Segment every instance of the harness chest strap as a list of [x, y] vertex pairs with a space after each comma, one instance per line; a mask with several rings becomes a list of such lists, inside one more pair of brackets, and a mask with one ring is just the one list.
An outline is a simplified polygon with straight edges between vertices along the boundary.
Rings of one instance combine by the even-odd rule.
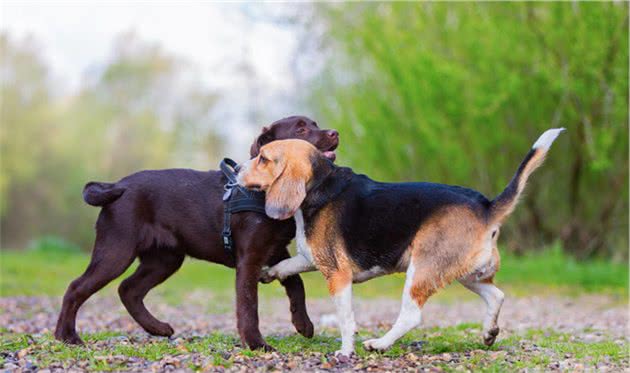
[[264, 192], [249, 191], [238, 184], [235, 170], [237, 163], [231, 159], [225, 158], [220, 164], [220, 168], [228, 182], [224, 185], [225, 192], [223, 196], [224, 214], [224, 221], [222, 235], [224, 247], [226, 251], [233, 253], [233, 239], [231, 229], [231, 215], [240, 212], [256, 212], [265, 214], [265, 196]]

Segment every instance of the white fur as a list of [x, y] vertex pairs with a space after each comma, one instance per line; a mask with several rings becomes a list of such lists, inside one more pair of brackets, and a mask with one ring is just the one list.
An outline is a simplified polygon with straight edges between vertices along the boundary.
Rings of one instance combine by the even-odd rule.
[[264, 275], [268, 277], [275, 278], [279, 279], [281, 281], [285, 279], [290, 276], [305, 272], [308, 272], [316, 270], [316, 266], [310, 261], [302, 255], [298, 253], [297, 255], [290, 258], [284, 260], [278, 263], [265, 271]]
[[462, 284], [470, 290], [478, 294], [483, 299], [486, 304], [486, 314], [483, 321], [483, 325], [484, 339], [490, 330], [497, 327], [499, 323], [497, 323], [500, 310], [504, 300], [504, 293], [493, 284], [483, 283], [471, 281], [472, 282], [462, 281]]
[[410, 263], [408, 268], [403, 292], [401, 308], [399, 315], [395, 323], [389, 331], [381, 338], [368, 340], [363, 343], [364, 347], [369, 350], [384, 350], [388, 348], [401, 337], [420, 324], [422, 313], [420, 308], [411, 296], [411, 288], [413, 284], [415, 269], [413, 263]]
[[282, 280], [293, 275], [305, 272], [313, 271], [317, 269], [314, 263], [311, 250], [307, 243], [304, 230], [304, 223], [302, 211], [298, 210], [294, 216], [296, 224], [297, 255], [282, 261], [267, 270], [264, 275]]
[[242, 181], [243, 175], [244, 175], [248, 172], [251, 165], [252, 160], [248, 160], [248, 161], [241, 163], [239, 171], [237, 175], [236, 174], [237, 183], [241, 186], [245, 186], [243, 180]]
[[554, 141], [558, 136], [561, 132], [565, 130], [565, 128], [556, 128], [554, 129], [550, 129], [544, 132], [538, 139], [534, 144], [532, 148], [535, 149], [541, 149], [545, 151], [548, 151]]
[[354, 351], [354, 335], [356, 328], [356, 326], [352, 309], [352, 285], [348, 284], [346, 287], [339, 291], [333, 296], [337, 311], [337, 319], [341, 333], [342, 341], [341, 349], [335, 352], [335, 355], [341, 355], [350, 356]]
[[294, 219], [296, 223], [296, 231], [297, 251], [311, 262], [313, 262], [312, 252], [307, 242], [305, 234], [304, 222], [302, 210], [298, 209], [294, 216]]
[[353, 275], [353, 282], [356, 283], [361, 283], [371, 279], [377, 277], [381, 276], [387, 273], [383, 268], [378, 266], [375, 266], [369, 269], [370, 270], [360, 272]]

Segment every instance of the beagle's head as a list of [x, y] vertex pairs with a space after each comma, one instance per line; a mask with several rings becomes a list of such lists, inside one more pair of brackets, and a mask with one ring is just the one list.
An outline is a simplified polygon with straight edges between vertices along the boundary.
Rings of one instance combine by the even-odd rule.
[[306, 196], [307, 191], [314, 179], [314, 168], [320, 161], [328, 162], [315, 146], [304, 140], [291, 139], [274, 141], [261, 147], [259, 154], [254, 158], [242, 164], [238, 174], [238, 180], [240, 185], [250, 189], [266, 191], [266, 214], [275, 219], [283, 220], [291, 217], [296, 213]]

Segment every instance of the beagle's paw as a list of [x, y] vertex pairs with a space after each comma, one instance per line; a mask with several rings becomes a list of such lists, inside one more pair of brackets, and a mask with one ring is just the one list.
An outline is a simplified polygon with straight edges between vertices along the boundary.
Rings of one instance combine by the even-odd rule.
[[270, 269], [272, 268], [263, 268], [261, 272], [261, 275], [259, 279], [260, 282], [266, 284], [273, 282], [276, 278], [275, 272]]
[[335, 351], [335, 353], [334, 354], [337, 359], [343, 362], [342, 360], [344, 360], [346, 361], [351, 358], [354, 353], [354, 350], [352, 349], [343, 349], [342, 347], [342, 349]]
[[483, 341], [486, 346], [491, 346], [493, 345], [500, 330], [497, 326], [493, 328], [484, 333], [483, 337]]
[[391, 345], [392, 344], [388, 342], [390, 341], [386, 341], [382, 338], [377, 338], [379, 339], [371, 339], [363, 342], [363, 345], [366, 350], [371, 351], [383, 351], [388, 349]]

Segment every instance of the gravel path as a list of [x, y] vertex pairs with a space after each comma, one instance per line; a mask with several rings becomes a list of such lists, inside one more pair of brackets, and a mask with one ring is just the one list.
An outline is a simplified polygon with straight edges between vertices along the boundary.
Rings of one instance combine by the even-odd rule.
[[[551, 329], [559, 333], [570, 333], [580, 340], [588, 343], [609, 340], [625, 346], [630, 339], [628, 331], [628, 307], [622, 303], [606, 296], [590, 295], [574, 298], [555, 296], [542, 296], [506, 299], [500, 318], [501, 333], [498, 340], [531, 329]], [[231, 335], [236, 335], [236, 323], [232, 312], [212, 314], [212, 308], [202, 301], [188, 302], [184, 305], [171, 306], [155, 298], [150, 298], [146, 302], [157, 317], [172, 324], [176, 332], [174, 340], [184, 340], [218, 331]], [[36, 336], [53, 331], [60, 304], [60, 297], [12, 297], [0, 299], [0, 325], [9, 333], [28, 333]], [[138, 341], [151, 340], [128, 315], [117, 298], [106, 296], [97, 296], [81, 308], [77, 324], [79, 332], [119, 331]], [[448, 303], [431, 302], [424, 307], [422, 328], [452, 326], [467, 322], [479, 323], [484, 312], [484, 305], [480, 300]], [[355, 300], [355, 310], [357, 322], [360, 328], [372, 330], [379, 336], [394, 321], [398, 313], [399, 301], [387, 299], [373, 300]], [[326, 360], [321, 357], [293, 358], [272, 353], [258, 357], [258, 361], [269, 355], [274, 367], [280, 370], [291, 369], [319, 370], [323, 369], [344, 370], [352, 368], [369, 370], [369, 361], [338, 361], [333, 358]], [[283, 299], [263, 301], [261, 307], [261, 328], [264, 335], [289, 335], [295, 333], [290, 321], [287, 301]], [[334, 326], [333, 305], [329, 299], [308, 301], [309, 313], [315, 324], [317, 335], [323, 328]], [[403, 359], [380, 358], [378, 367], [384, 369], [408, 369], [410, 360], [417, 367], [442, 361], [442, 355], [432, 356], [410, 353]], [[259, 366], [241, 355], [232, 357], [234, 370], [253, 368], [268, 370], [268, 365]], [[542, 369], [579, 370], [583, 368], [577, 360], [571, 365], [570, 356], [562, 361], [551, 363]], [[19, 357], [5, 353], [5, 368], [21, 369]], [[628, 368], [627, 358], [620, 363], [599, 365], [592, 367], [597, 369], [624, 370]], [[142, 369], [163, 370], [169, 362], [145, 362]], [[476, 351], [466, 351], [459, 354], [446, 354], [447, 361], [454, 359], [467, 359]], [[496, 354], [510, 355], [509, 351], [478, 351], [487, 355]], [[526, 340], [521, 348], [537, 348], [535, 344], [527, 345]], [[198, 294], [191, 297], [198, 299], [204, 295]], [[200, 366], [205, 366], [203, 361], [199, 361]], [[246, 359], [239, 365], [240, 358]]]
[[[587, 329], [598, 330], [615, 337], [628, 336], [628, 309], [624, 305], [605, 296], [583, 296], [578, 298], [554, 297], [535, 297], [507, 299], [500, 314], [500, 326], [506, 330], [518, 331], [532, 328], [539, 329], [553, 328], [556, 332], [577, 332]], [[0, 323], [11, 332], [36, 334], [52, 331], [60, 306], [60, 297], [12, 297], [0, 299]], [[212, 330], [235, 334], [236, 321], [232, 313], [213, 314], [201, 303], [170, 306], [154, 298], [146, 301], [149, 309], [162, 320], [171, 323], [177, 333], [186, 334], [190, 333], [205, 334]], [[95, 332], [107, 330], [115, 330], [127, 333], [139, 332], [140, 328], [130, 317], [117, 298], [96, 296], [85, 304], [79, 313], [77, 327], [80, 332]], [[484, 304], [480, 301], [468, 301], [449, 304], [429, 302], [423, 312], [422, 327], [451, 326], [466, 322], [480, 322], [484, 312]], [[390, 299], [373, 300], [354, 300], [354, 309], [359, 327], [370, 329], [389, 326], [395, 319], [399, 309], [399, 301]], [[287, 301], [279, 299], [274, 301], [263, 301], [260, 310], [261, 328], [264, 334], [277, 333], [284, 334], [293, 333]], [[328, 298], [308, 301], [309, 315], [317, 326], [334, 326], [334, 306]]]

